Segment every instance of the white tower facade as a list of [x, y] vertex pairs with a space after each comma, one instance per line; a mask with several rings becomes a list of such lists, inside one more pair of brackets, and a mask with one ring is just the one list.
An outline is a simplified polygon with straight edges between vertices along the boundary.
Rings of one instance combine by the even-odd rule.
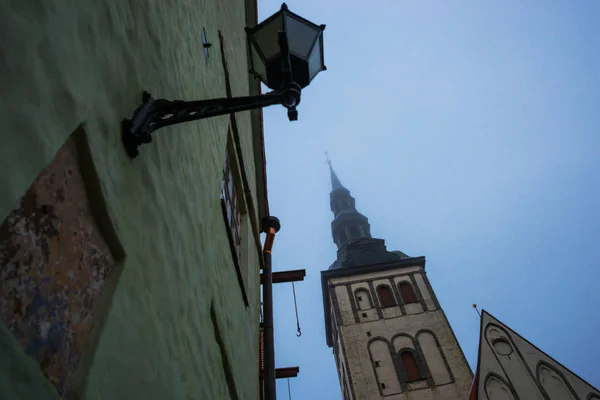
[[332, 223], [333, 240], [338, 247], [337, 259], [322, 275], [322, 283], [327, 343], [333, 349], [344, 400], [372, 400], [379, 399], [394, 400], [417, 399], [454, 400], [467, 399], [473, 376], [464, 355], [426, 275], [424, 257], [410, 257], [399, 251], [387, 251], [384, 240], [371, 238], [369, 220], [356, 210], [354, 200], [331, 168], [332, 189], [331, 208], [335, 217]]

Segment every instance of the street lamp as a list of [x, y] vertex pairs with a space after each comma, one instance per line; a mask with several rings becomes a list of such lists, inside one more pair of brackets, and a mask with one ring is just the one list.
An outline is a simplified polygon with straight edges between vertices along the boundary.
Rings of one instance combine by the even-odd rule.
[[323, 32], [326, 25], [317, 25], [289, 11], [287, 5], [283, 3], [280, 10], [254, 28], [246, 28], [250, 57], [250, 73], [273, 91], [260, 95], [192, 101], [155, 99], [147, 92], [143, 93], [142, 104], [135, 110], [132, 118], [123, 121], [122, 132], [123, 143], [129, 156], [134, 159], [139, 153], [138, 147], [142, 144], [151, 142], [153, 132], [163, 127], [201, 119], [280, 104], [287, 108], [289, 121], [297, 120], [298, 115], [296, 107], [300, 102], [301, 89], [309, 85], [318, 72], [326, 69], [323, 63]]

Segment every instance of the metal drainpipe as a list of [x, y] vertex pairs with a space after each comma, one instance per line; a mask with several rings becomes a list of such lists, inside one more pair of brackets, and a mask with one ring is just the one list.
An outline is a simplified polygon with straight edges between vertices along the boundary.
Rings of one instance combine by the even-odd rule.
[[263, 276], [263, 303], [264, 325], [264, 384], [265, 400], [276, 400], [276, 385], [275, 364], [274, 341], [273, 306], [272, 275], [272, 258], [271, 252], [276, 232], [280, 230], [280, 221], [275, 217], [269, 216], [262, 219], [262, 231], [266, 233], [266, 238], [263, 250], [264, 263]]

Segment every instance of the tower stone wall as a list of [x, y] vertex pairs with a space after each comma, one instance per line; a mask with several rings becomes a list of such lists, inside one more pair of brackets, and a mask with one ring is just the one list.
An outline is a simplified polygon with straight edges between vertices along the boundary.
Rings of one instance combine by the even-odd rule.
[[[404, 266], [376, 271], [331, 278], [327, 280], [332, 314], [331, 330], [344, 399], [461, 399], [466, 398], [473, 378], [471, 371], [443, 311], [440, 307], [422, 266], [420, 258], [411, 266]], [[413, 349], [416, 361], [423, 367], [422, 379], [409, 382], [398, 354], [402, 349]], [[382, 306], [376, 289], [384, 285], [392, 289], [394, 305]], [[417, 298], [416, 303], [406, 303], [397, 287], [403, 283], [411, 285]]]

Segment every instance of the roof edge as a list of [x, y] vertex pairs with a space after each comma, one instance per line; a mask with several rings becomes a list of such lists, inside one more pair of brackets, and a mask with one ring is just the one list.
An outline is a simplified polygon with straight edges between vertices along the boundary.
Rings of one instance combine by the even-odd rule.
[[326, 274], [328, 278], [356, 275], [367, 273], [384, 271], [400, 267], [404, 267], [416, 265], [421, 266], [425, 269], [425, 256], [420, 256], [416, 257], [413, 257], [391, 261], [387, 261], [383, 263], [375, 264], [368, 266], [360, 266], [341, 268], [330, 270], [326, 270], [320, 271], [322, 275]]
[[[266, 160], [263, 116], [262, 109], [250, 111], [253, 142], [254, 164], [256, 180], [256, 190], [258, 215], [260, 220], [269, 215], [269, 209], [267, 183]], [[253, 27], [257, 25], [258, 21], [258, 0], [244, 0], [245, 12], [246, 27]], [[248, 73], [249, 95], [257, 95], [261, 94], [261, 82]]]
[[477, 362], [475, 371], [469, 395], [468, 400], [478, 400], [479, 384], [480, 369], [481, 357], [482, 335], [483, 329], [483, 316], [484, 310], [482, 310], [482, 314], [480, 316], [480, 327], [479, 329], [480, 333], [479, 338], [477, 358]]

